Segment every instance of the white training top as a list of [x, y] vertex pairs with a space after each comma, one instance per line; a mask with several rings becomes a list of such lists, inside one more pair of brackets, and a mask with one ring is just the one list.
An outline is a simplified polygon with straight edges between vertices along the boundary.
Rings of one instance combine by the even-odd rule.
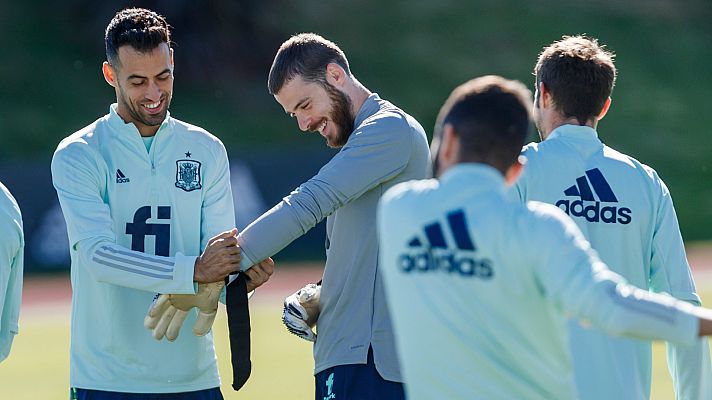
[[[656, 292], [663, 292], [696, 305], [700, 303], [691, 274], [670, 193], [662, 180], [653, 169], [628, 156], [606, 146], [599, 140], [595, 130], [587, 126], [565, 125], [555, 128], [545, 142], [528, 144], [523, 151], [528, 160], [523, 174], [512, 191], [520, 201], [535, 200], [557, 205], [573, 219], [604, 262], [633, 285]], [[648, 399], [650, 395], [652, 362], [650, 342], [611, 337], [595, 328], [587, 329], [572, 321], [570, 325], [571, 347], [579, 396], [584, 400], [606, 399], [611, 400]], [[703, 338], [691, 346], [668, 345], [668, 364], [678, 399], [712, 399], [712, 370], [707, 339]]]
[[482, 164], [459, 164], [446, 172], [439, 180], [411, 181], [394, 187], [383, 196], [379, 208], [380, 259], [389, 308], [392, 315], [397, 344], [409, 399], [548, 399], [573, 399], [575, 395], [565, 324], [564, 313], [587, 320], [610, 333], [645, 338], [660, 338], [685, 344], [696, 341], [699, 321], [690, 311], [695, 307], [669, 297], [647, 293], [624, 284], [622, 278], [609, 270], [600, 261], [571, 219], [554, 206], [536, 202], [522, 204], [507, 197], [503, 178], [499, 171]]
[[[212, 236], [234, 227], [234, 212], [226, 150], [218, 139], [202, 129], [168, 116], [161, 125], [148, 152], [134, 124], [125, 124], [112, 104], [109, 114], [63, 140], [59, 145], [52, 160], [52, 176], [67, 224], [71, 254], [72, 306], [70, 368], [70, 386], [107, 391], [157, 393], [193, 391], [216, 387], [220, 385], [212, 336], [196, 337], [188, 330], [182, 333], [175, 342], [156, 341], [142, 323], [155, 293], [194, 293], [193, 273], [195, 260]], [[198, 313], [193, 310], [183, 325], [192, 326]]]
[[24, 239], [22, 218], [17, 202], [6, 187], [0, 182], [0, 239], [0, 287], [0, 362], [8, 357], [14, 337], [19, 331], [18, 324], [22, 293], [23, 273], [23, 259]]

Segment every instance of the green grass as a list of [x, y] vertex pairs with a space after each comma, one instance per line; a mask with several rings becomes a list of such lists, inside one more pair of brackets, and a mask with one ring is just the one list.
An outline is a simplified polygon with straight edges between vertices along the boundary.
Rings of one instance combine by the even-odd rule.
[[[255, 304], [252, 309], [253, 348], [252, 352], [253, 368], [251, 379], [238, 394], [231, 390], [229, 379], [224, 379], [222, 390], [226, 399], [304, 399], [313, 398], [313, 364], [310, 345], [286, 332], [280, 323], [281, 307], [278, 301], [273, 304]], [[0, 365], [0, 398], [18, 400], [31, 399], [55, 400], [68, 398], [68, 362], [69, 318], [61, 315], [54, 314], [46, 318], [33, 317], [23, 321], [21, 334], [16, 338], [10, 357]], [[653, 390], [651, 400], [673, 399], [672, 385], [665, 362], [665, 345], [657, 342], [654, 347]], [[228, 342], [224, 312], [215, 323], [215, 340], [218, 353], [220, 374], [225, 378], [231, 377]], [[704, 304], [712, 304], [712, 287], [707, 287], [702, 294]]]

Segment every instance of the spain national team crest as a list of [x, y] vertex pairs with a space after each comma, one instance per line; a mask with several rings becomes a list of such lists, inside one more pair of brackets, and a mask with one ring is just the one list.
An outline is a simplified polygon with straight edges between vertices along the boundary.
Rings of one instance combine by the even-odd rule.
[[202, 188], [200, 174], [201, 163], [199, 161], [189, 160], [176, 160], [177, 165], [175, 186], [187, 192]]

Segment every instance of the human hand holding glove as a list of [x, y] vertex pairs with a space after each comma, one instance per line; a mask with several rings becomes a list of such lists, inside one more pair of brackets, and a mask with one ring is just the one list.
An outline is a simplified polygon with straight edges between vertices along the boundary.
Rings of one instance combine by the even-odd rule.
[[184, 321], [192, 308], [198, 308], [198, 316], [193, 327], [193, 333], [197, 336], [202, 336], [208, 333], [216, 316], [220, 294], [225, 285], [224, 281], [208, 283], [200, 283], [196, 294], [159, 294], [151, 306], [147, 315], [144, 320], [144, 326], [152, 332], [152, 336], [157, 340], [161, 340], [164, 336], [170, 341], [174, 341], [177, 337]]
[[309, 284], [304, 287], [285, 299], [282, 320], [288, 331], [308, 341], [316, 342], [316, 335], [312, 329], [316, 324], [320, 310], [319, 304], [321, 285]]

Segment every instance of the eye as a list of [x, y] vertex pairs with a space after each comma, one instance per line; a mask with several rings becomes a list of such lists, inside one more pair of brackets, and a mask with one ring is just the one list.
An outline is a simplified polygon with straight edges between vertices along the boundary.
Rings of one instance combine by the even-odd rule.
[[138, 87], [142, 85], [144, 81], [142, 80], [139, 80], [135, 81], [131, 81], [129, 82], [131, 86]]
[[157, 78], [160, 81], [166, 81], [168, 78], [169, 80], [170, 74], [166, 73], [165, 75], [162, 75]]
[[311, 103], [310, 102], [303, 104], [301, 107], [302, 110], [307, 110], [311, 108]]

